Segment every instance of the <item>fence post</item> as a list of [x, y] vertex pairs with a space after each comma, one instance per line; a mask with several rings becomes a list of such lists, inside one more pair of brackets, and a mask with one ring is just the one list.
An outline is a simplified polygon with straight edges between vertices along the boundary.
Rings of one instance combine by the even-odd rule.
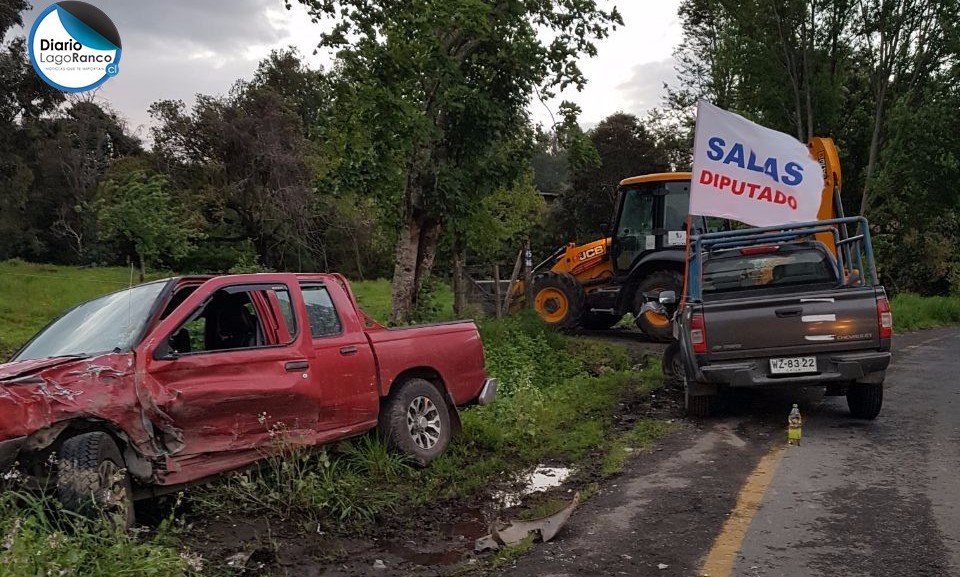
[[503, 314], [502, 308], [499, 264], [494, 264], [493, 267], [494, 287], [495, 309], [495, 315], [497, 319], [502, 318]]
[[514, 291], [518, 282], [524, 255], [523, 250], [518, 251], [518, 252], [509, 282], [508, 289], [503, 302], [503, 311], [509, 314]]
[[533, 302], [534, 297], [533, 288], [532, 253], [530, 246], [529, 238], [526, 238], [524, 244], [524, 273], [525, 305], [528, 308], [533, 308], [534, 303]]

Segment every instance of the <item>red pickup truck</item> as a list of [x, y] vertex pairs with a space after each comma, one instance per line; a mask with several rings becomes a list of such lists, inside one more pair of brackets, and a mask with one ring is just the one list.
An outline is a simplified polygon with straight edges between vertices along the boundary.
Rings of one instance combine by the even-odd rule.
[[7, 363], [0, 366], [0, 472], [15, 466], [33, 476], [55, 478], [59, 497], [68, 508], [84, 510], [93, 502], [128, 526], [133, 520], [132, 500], [254, 463], [280, 446], [325, 444], [378, 428], [395, 448], [424, 465], [442, 453], [459, 423], [456, 407], [493, 402], [498, 384], [485, 375], [483, 347], [473, 322], [456, 322], [389, 330], [371, 320], [358, 308], [347, 280], [334, 274], [253, 274], [247, 275], [177, 277], [153, 282], [103, 296], [74, 307], [43, 329]]

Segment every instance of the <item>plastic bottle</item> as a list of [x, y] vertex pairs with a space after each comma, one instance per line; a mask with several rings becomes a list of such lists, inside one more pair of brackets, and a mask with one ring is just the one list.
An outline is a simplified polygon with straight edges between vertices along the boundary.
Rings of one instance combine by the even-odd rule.
[[800, 445], [802, 434], [802, 418], [797, 404], [793, 404], [792, 409], [788, 417], [788, 445]]

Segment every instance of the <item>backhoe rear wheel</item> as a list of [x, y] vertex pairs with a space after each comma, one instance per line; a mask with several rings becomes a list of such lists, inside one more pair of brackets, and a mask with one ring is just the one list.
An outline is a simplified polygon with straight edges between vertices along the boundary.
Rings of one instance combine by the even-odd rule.
[[568, 273], [562, 273], [548, 272], [538, 277], [534, 282], [534, 308], [545, 324], [564, 330], [570, 330], [579, 327], [585, 308], [585, 296], [582, 288], [573, 276]]
[[667, 291], [674, 291], [678, 299], [683, 289], [683, 278], [681, 274], [675, 271], [663, 270], [652, 273], [642, 280], [637, 288], [634, 299], [634, 311], [637, 326], [652, 340], [659, 342], [666, 342], [672, 339], [672, 322], [670, 317], [664, 314], [653, 311], [640, 312], [645, 301], [644, 295], [648, 294], [652, 295]]

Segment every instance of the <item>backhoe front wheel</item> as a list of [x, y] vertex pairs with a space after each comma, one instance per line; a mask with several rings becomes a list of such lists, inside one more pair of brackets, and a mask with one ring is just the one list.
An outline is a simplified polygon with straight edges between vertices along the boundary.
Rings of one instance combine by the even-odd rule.
[[534, 282], [534, 308], [545, 324], [561, 329], [570, 330], [578, 327], [584, 312], [585, 304], [585, 298], [584, 291], [573, 276], [567, 273], [548, 272], [538, 277]]
[[646, 294], [652, 297], [666, 291], [674, 291], [678, 299], [683, 289], [683, 276], [676, 271], [662, 270], [653, 273], [644, 278], [637, 287], [634, 299], [634, 311], [637, 326], [652, 340], [659, 342], [668, 342], [672, 337], [672, 320], [667, 314], [653, 310], [643, 310], [643, 306], [647, 300]]

